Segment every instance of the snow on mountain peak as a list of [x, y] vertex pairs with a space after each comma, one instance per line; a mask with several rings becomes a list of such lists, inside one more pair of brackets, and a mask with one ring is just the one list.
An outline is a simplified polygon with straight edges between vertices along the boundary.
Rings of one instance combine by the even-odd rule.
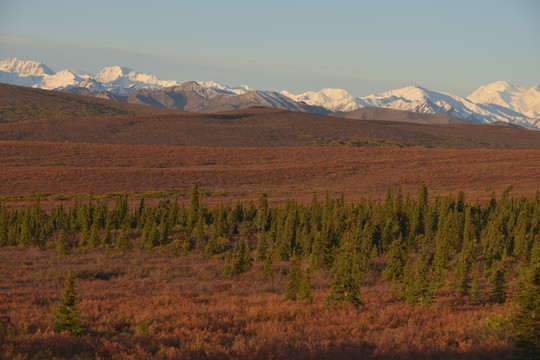
[[468, 96], [467, 99], [476, 103], [488, 105], [490, 104], [508, 108], [512, 110], [530, 117], [536, 118], [540, 118], [540, 90], [538, 86], [534, 86], [529, 89], [514, 85], [509, 84], [504, 81], [498, 81], [487, 85], [482, 86]]
[[38, 76], [53, 75], [55, 71], [53, 71], [42, 63], [28, 60], [23, 60], [19, 58], [15, 57], [14, 58], [10, 58], [0, 61], [0, 71], [14, 73], [21, 77], [30, 76]]
[[287, 91], [282, 91], [281, 94], [295, 101], [302, 101], [309, 105], [326, 107], [325, 108], [332, 111], [350, 111], [358, 108], [359, 107], [356, 103], [355, 98], [344, 89], [325, 88], [317, 92], [309, 91], [298, 95], [294, 95]]
[[243, 94], [253, 90], [247, 85], [241, 85], [237, 87], [230, 87], [227, 85], [223, 85], [218, 83], [214, 81], [197, 81], [196, 83], [203, 87], [208, 88], [210, 88], [216, 91], [221, 92], [232, 94]]
[[106, 67], [99, 71], [94, 78], [98, 81], [104, 83], [110, 83], [115, 81], [122, 77], [127, 76], [135, 70], [126, 67], [114, 66], [109, 66], [111, 67]]
[[[316, 92], [310, 91], [297, 95], [284, 91], [279, 94], [267, 91], [257, 91], [254, 95], [269, 101], [285, 103], [289, 99], [309, 105], [323, 107], [331, 111], [350, 111], [366, 106], [373, 106], [424, 113], [445, 113], [478, 123], [507, 122], [530, 128], [540, 129], [540, 87], [536, 85], [530, 88], [526, 88], [510, 84], [505, 81], [497, 81], [480, 87], [466, 98], [432, 90], [419, 86], [410, 86], [374, 94], [364, 97], [354, 97], [344, 89], [326, 88]], [[42, 63], [14, 58], [10, 58], [0, 61], [0, 82], [40, 88], [59, 90], [81, 87], [97, 92], [104, 90], [114, 93], [128, 93], [143, 88], [150, 90], [181, 85], [175, 81], [163, 81], [152, 75], [145, 74], [127, 67], [113, 66], [103, 68], [95, 77], [67, 69], [62, 70], [56, 73]], [[223, 94], [240, 95], [255, 92], [247, 85], [232, 87], [212, 81], [184, 83], [192, 88], [203, 100]]]
[[152, 75], [145, 74], [127, 67], [113, 66], [102, 68], [102, 70], [93, 78], [98, 82], [102, 83], [109, 91], [118, 92], [129, 92], [137, 90], [137, 88], [141, 87], [158, 88], [179, 85], [179, 83], [175, 81], [163, 81]]

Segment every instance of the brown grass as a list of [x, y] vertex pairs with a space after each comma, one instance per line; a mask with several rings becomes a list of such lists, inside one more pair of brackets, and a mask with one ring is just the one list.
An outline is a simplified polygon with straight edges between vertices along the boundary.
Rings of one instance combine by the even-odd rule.
[[151, 145], [232, 147], [335, 146], [407, 147], [414, 146], [455, 148], [540, 149], [540, 132], [499, 126], [454, 124], [446, 125], [431, 125], [382, 121], [355, 120], [274, 109], [251, 108], [216, 114], [182, 113], [174, 114], [82, 118], [67, 118], [31, 121], [8, 124], [0, 124], [0, 140], [75, 142], [111, 144], [140, 144]]
[[421, 184], [425, 182], [432, 193], [449, 194], [462, 190], [472, 199], [490, 199], [492, 188], [499, 194], [509, 185], [514, 187], [514, 195], [533, 196], [540, 183], [539, 150], [501, 150], [479, 149], [471, 150], [408, 148], [353, 148], [349, 147], [311, 148], [241, 148], [137, 146], [29, 142], [0, 142], [0, 195], [42, 193], [102, 193], [127, 191], [140, 192], [151, 190], [189, 190], [195, 182], [204, 190], [223, 194], [230, 198], [256, 198], [264, 190], [273, 199], [282, 199], [288, 195], [308, 202], [314, 192], [321, 193], [328, 189], [333, 194], [344, 193], [348, 199], [372, 196], [377, 198], [384, 195], [387, 186], [402, 186], [404, 193], [415, 193]]
[[[396, 295], [397, 291], [377, 277], [367, 276], [361, 298], [365, 305], [358, 308], [349, 306], [325, 307], [324, 301], [329, 292], [331, 277], [325, 270], [312, 273], [313, 303], [284, 301], [285, 275], [289, 265], [282, 263], [275, 264], [275, 275], [269, 279], [262, 277], [260, 264], [256, 264], [252, 270], [233, 279], [221, 276], [224, 263], [220, 258], [204, 261], [196, 257], [171, 258], [166, 251], [149, 254], [138, 252], [118, 253], [112, 250], [108, 259], [101, 250], [87, 250], [85, 255], [79, 251], [63, 259], [58, 259], [52, 250], [19, 250], [1, 249], [0, 270], [3, 276], [0, 298], [0, 358], [115, 358], [119, 359], [236, 358], [278, 359], [291, 358], [352, 359], [364, 358], [383, 359], [404, 358], [454, 359], [458, 358], [489, 359], [507, 358], [512, 350], [508, 334], [501, 334], [486, 326], [486, 319], [494, 314], [511, 314], [510, 305], [472, 305], [446, 287], [438, 292], [436, 302], [428, 307], [410, 307]], [[79, 277], [78, 284], [82, 324], [88, 328], [88, 334], [82, 337], [54, 333], [51, 328], [51, 308], [62, 292], [64, 274], [69, 265]]]
[[71, 117], [85, 117], [131, 115], [173, 113], [178, 113], [178, 111], [135, 104], [131, 104], [108, 100], [47, 90], [37, 89], [0, 83], [0, 123], [5, 122], [14, 122], [52, 118]]

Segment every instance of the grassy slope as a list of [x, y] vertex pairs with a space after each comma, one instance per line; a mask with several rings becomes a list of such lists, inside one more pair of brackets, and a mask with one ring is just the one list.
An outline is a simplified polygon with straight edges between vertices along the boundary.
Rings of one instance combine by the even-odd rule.
[[367, 121], [338, 118], [284, 110], [252, 108], [216, 114], [185, 113], [113, 117], [55, 119], [7, 124], [0, 124], [0, 140], [106, 143], [187, 146], [258, 147], [303, 146], [391, 146], [406, 147], [413, 146], [459, 148], [511, 148], [540, 149], [540, 132], [498, 126], [453, 124], [447, 125], [433, 125], [380, 121]]
[[53, 118], [78, 117], [112, 116], [125, 115], [136, 115], [154, 113], [170, 113], [175, 111], [141, 105], [130, 104], [96, 98], [53, 91], [37, 89], [0, 83], [0, 123], [6, 123], [30, 120]]
[[499, 195], [509, 184], [514, 186], [513, 194], [533, 196], [540, 182], [539, 150], [455, 149], [402, 148], [304, 147], [258, 148], [180, 147], [137, 145], [84, 144], [0, 141], [0, 195], [42, 193], [102, 193], [128, 191], [144, 192], [150, 190], [189, 190], [194, 182], [203, 189], [214, 192], [224, 192], [229, 197], [246, 197], [256, 199], [262, 191], [268, 192], [272, 199], [282, 199], [287, 195], [309, 200], [314, 192], [321, 193], [327, 189], [334, 194], [343, 192], [348, 199], [363, 196], [383, 196], [387, 186], [402, 185], [404, 191], [414, 193], [423, 182], [432, 190], [446, 194], [464, 190], [473, 197], [485, 200], [492, 196], [486, 189], [493, 188]]

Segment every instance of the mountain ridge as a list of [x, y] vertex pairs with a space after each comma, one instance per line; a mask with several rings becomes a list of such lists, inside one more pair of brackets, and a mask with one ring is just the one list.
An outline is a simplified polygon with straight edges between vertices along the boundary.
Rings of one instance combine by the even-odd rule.
[[323, 114], [353, 111], [365, 107], [376, 107], [430, 114], [446, 114], [475, 123], [508, 123], [530, 129], [540, 130], [540, 90], [538, 86], [527, 89], [502, 81], [498, 81], [481, 87], [466, 97], [462, 97], [417, 86], [410, 86], [361, 97], [355, 97], [343, 89], [325, 88], [317, 92], [311, 91], [296, 95], [284, 90], [280, 92], [253, 89], [246, 85], [231, 87], [211, 81], [190, 81], [182, 83], [172, 80], [160, 80], [156, 76], [142, 73], [127, 67], [113, 66], [105, 67], [94, 76], [66, 69], [55, 72], [42, 63], [18, 58], [10, 58], [0, 62], [0, 82], [46, 89], [63, 91], [102, 98], [181, 110], [201, 112], [213, 112], [244, 108], [252, 106], [262, 106]]

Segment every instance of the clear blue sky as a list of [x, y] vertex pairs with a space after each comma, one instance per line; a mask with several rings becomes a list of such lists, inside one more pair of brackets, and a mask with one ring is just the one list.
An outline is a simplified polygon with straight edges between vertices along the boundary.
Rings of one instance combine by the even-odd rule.
[[105, 66], [122, 65], [155, 75], [164, 80], [212, 80], [231, 85], [249, 84], [253, 88], [272, 90], [288, 90], [295, 93], [327, 87], [343, 88], [358, 96], [410, 85], [420, 85], [465, 96], [481, 85], [500, 80], [528, 87], [540, 83], [540, 0], [437, 0], [305, 1], [283, 0], [261, 1], [225, 0], [174, 1], [160, 0], [146, 1], [4, 0], [0, 0], [0, 58], [17, 57], [41, 61], [56, 71], [67, 67], [94, 73]]

